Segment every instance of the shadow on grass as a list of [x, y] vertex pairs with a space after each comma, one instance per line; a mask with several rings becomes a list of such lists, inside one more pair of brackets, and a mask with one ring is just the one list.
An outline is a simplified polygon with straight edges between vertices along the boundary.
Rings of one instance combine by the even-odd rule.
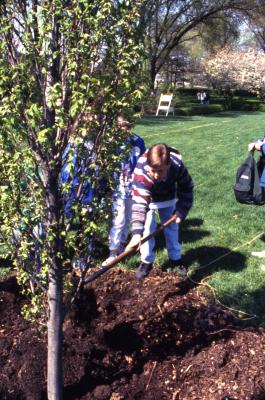
[[196, 279], [200, 279], [209, 274], [220, 269], [227, 270], [232, 272], [236, 272], [240, 271], [246, 267], [246, 257], [241, 253], [232, 251], [228, 248], [216, 246], [211, 247], [207, 246], [202, 246], [195, 249], [191, 249], [184, 254], [185, 263], [188, 265], [197, 264], [197, 272], [195, 268], [193, 276]]
[[[233, 272], [238, 272], [245, 268], [246, 268], [246, 257], [239, 252], [233, 252], [228, 248], [221, 247], [215, 246], [213, 247], [203, 246], [198, 248], [189, 250], [184, 254], [182, 256], [183, 265], [188, 267], [196, 265], [195, 269], [193, 270], [192, 277], [196, 282], [198, 282], [205, 277], [221, 269], [226, 270]], [[161, 270], [168, 270], [168, 259], [161, 266]]]
[[[178, 291], [167, 295], [168, 298], [177, 295], [185, 295], [201, 283], [204, 278], [208, 277], [219, 270], [226, 270], [232, 272], [239, 272], [246, 267], [246, 257], [239, 252], [233, 252], [228, 248], [215, 246], [213, 247], [203, 246], [196, 249], [187, 251], [182, 258], [184, 266], [196, 266], [188, 276], [179, 286]], [[216, 295], [221, 304], [236, 310], [240, 310], [251, 315], [258, 316], [246, 321], [247, 324], [257, 325], [264, 321], [265, 315], [264, 307], [265, 293], [265, 287], [256, 291], [248, 292], [245, 286], [236, 286], [231, 282], [230, 288], [220, 293], [216, 292]], [[213, 292], [210, 291], [209, 287], [205, 287], [209, 293], [209, 297], [213, 297]], [[167, 269], [167, 261], [161, 267], [161, 269]], [[240, 318], [248, 316], [243, 314]]]
[[264, 235], [260, 237], [260, 240], [264, 242], [265, 242], [265, 233]]
[[188, 219], [184, 220], [181, 226], [185, 228], [193, 227], [197, 227], [202, 225], [203, 224], [203, 220], [200, 218], [194, 218], [192, 219]]
[[[203, 219], [195, 218], [193, 219], [184, 220], [180, 227], [179, 239], [181, 243], [193, 243], [205, 237], [210, 235], [210, 232], [205, 230], [200, 230], [196, 228], [200, 227], [203, 223]], [[159, 235], [157, 235], [155, 239], [156, 241], [155, 249], [158, 250], [164, 249], [166, 246], [164, 234], [162, 231]]]
[[265, 311], [264, 307], [265, 295], [265, 285], [256, 290], [250, 291], [243, 285], [239, 286], [237, 285], [235, 291], [233, 288], [229, 291], [223, 292], [218, 295], [218, 299], [223, 305], [231, 307], [236, 310], [239, 310], [240, 320], [246, 325], [252, 325], [257, 326], [262, 324], [262, 327], [265, 328]]
[[180, 242], [183, 243], [193, 243], [199, 240], [208, 236], [210, 236], [210, 232], [206, 230], [198, 229], [202, 224], [203, 226], [203, 220], [199, 218], [194, 218], [192, 219], [184, 220], [180, 227], [180, 234], [179, 232], [180, 238]]
[[212, 116], [222, 118], [238, 118], [239, 116], [246, 115], [257, 115], [261, 113], [260, 111], [252, 111], [234, 110], [229, 110], [218, 113], [205, 115], [203, 116], [207, 117], [211, 117]]

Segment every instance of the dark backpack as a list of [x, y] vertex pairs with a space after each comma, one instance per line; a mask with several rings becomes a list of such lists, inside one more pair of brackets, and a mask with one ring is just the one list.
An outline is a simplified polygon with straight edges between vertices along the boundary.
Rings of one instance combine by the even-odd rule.
[[236, 176], [236, 182], [234, 187], [234, 191], [235, 195], [237, 201], [244, 204], [248, 204], [261, 205], [265, 204], [265, 190], [260, 185], [260, 177], [262, 173], [264, 166], [264, 162], [262, 157], [257, 164], [254, 158], [253, 151], [250, 154], [238, 169]]

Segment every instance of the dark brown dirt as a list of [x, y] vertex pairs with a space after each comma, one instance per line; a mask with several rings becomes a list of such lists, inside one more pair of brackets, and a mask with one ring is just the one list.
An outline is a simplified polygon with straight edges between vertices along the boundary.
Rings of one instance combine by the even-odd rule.
[[[76, 304], [64, 323], [64, 400], [86, 400], [215, 400], [230, 399], [243, 400], [265, 400], [265, 335], [262, 329], [248, 327], [243, 329], [238, 325], [236, 320], [230, 313], [219, 306], [211, 305], [207, 306], [201, 293], [186, 280], [173, 273], [163, 273], [156, 269], [142, 283], [135, 280], [133, 272], [116, 269], [110, 271], [91, 284], [86, 286]], [[20, 314], [21, 306], [27, 301], [19, 294], [15, 279], [11, 277], [0, 284], [0, 315], [1, 319], [0, 334], [0, 398], [4, 400], [39, 400], [46, 399], [45, 391], [46, 383], [46, 342], [36, 328], [23, 320]]]

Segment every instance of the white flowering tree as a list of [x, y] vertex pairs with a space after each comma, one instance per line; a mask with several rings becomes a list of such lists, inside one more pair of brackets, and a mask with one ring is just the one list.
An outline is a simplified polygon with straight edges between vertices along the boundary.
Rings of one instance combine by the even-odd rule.
[[260, 97], [264, 97], [265, 93], [265, 54], [251, 50], [246, 52], [236, 51], [232, 51], [228, 49], [224, 49], [202, 63], [202, 67], [207, 77], [208, 82], [210, 82], [213, 87], [223, 90], [224, 92], [228, 93], [238, 89], [245, 89], [255, 94]]

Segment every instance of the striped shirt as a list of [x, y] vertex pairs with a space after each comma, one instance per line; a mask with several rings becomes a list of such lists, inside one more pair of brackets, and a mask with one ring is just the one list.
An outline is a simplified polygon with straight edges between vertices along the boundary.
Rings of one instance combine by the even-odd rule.
[[130, 146], [130, 151], [129, 156], [127, 156], [125, 160], [121, 163], [121, 171], [120, 175], [116, 174], [115, 173], [115, 177], [119, 179], [119, 183], [114, 193], [114, 197], [118, 198], [127, 199], [131, 197], [132, 183], [132, 177], [134, 169], [140, 156], [144, 153], [146, 149], [145, 144], [143, 139], [134, 133], [132, 133], [128, 140], [125, 144], [121, 149], [121, 151], [124, 151], [126, 147]]
[[142, 234], [144, 229], [146, 214], [149, 208], [163, 208], [171, 206], [176, 203], [176, 211], [181, 218], [185, 218], [191, 208], [193, 200], [193, 191], [194, 183], [182, 161], [180, 156], [173, 152], [170, 153], [171, 164], [168, 170], [166, 179], [162, 181], [156, 181], [151, 177], [147, 163], [147, 150], [139, 159], [134, 171], [132, 187], [132, 197], [133, 201], [132, 210], [132, 234]]

